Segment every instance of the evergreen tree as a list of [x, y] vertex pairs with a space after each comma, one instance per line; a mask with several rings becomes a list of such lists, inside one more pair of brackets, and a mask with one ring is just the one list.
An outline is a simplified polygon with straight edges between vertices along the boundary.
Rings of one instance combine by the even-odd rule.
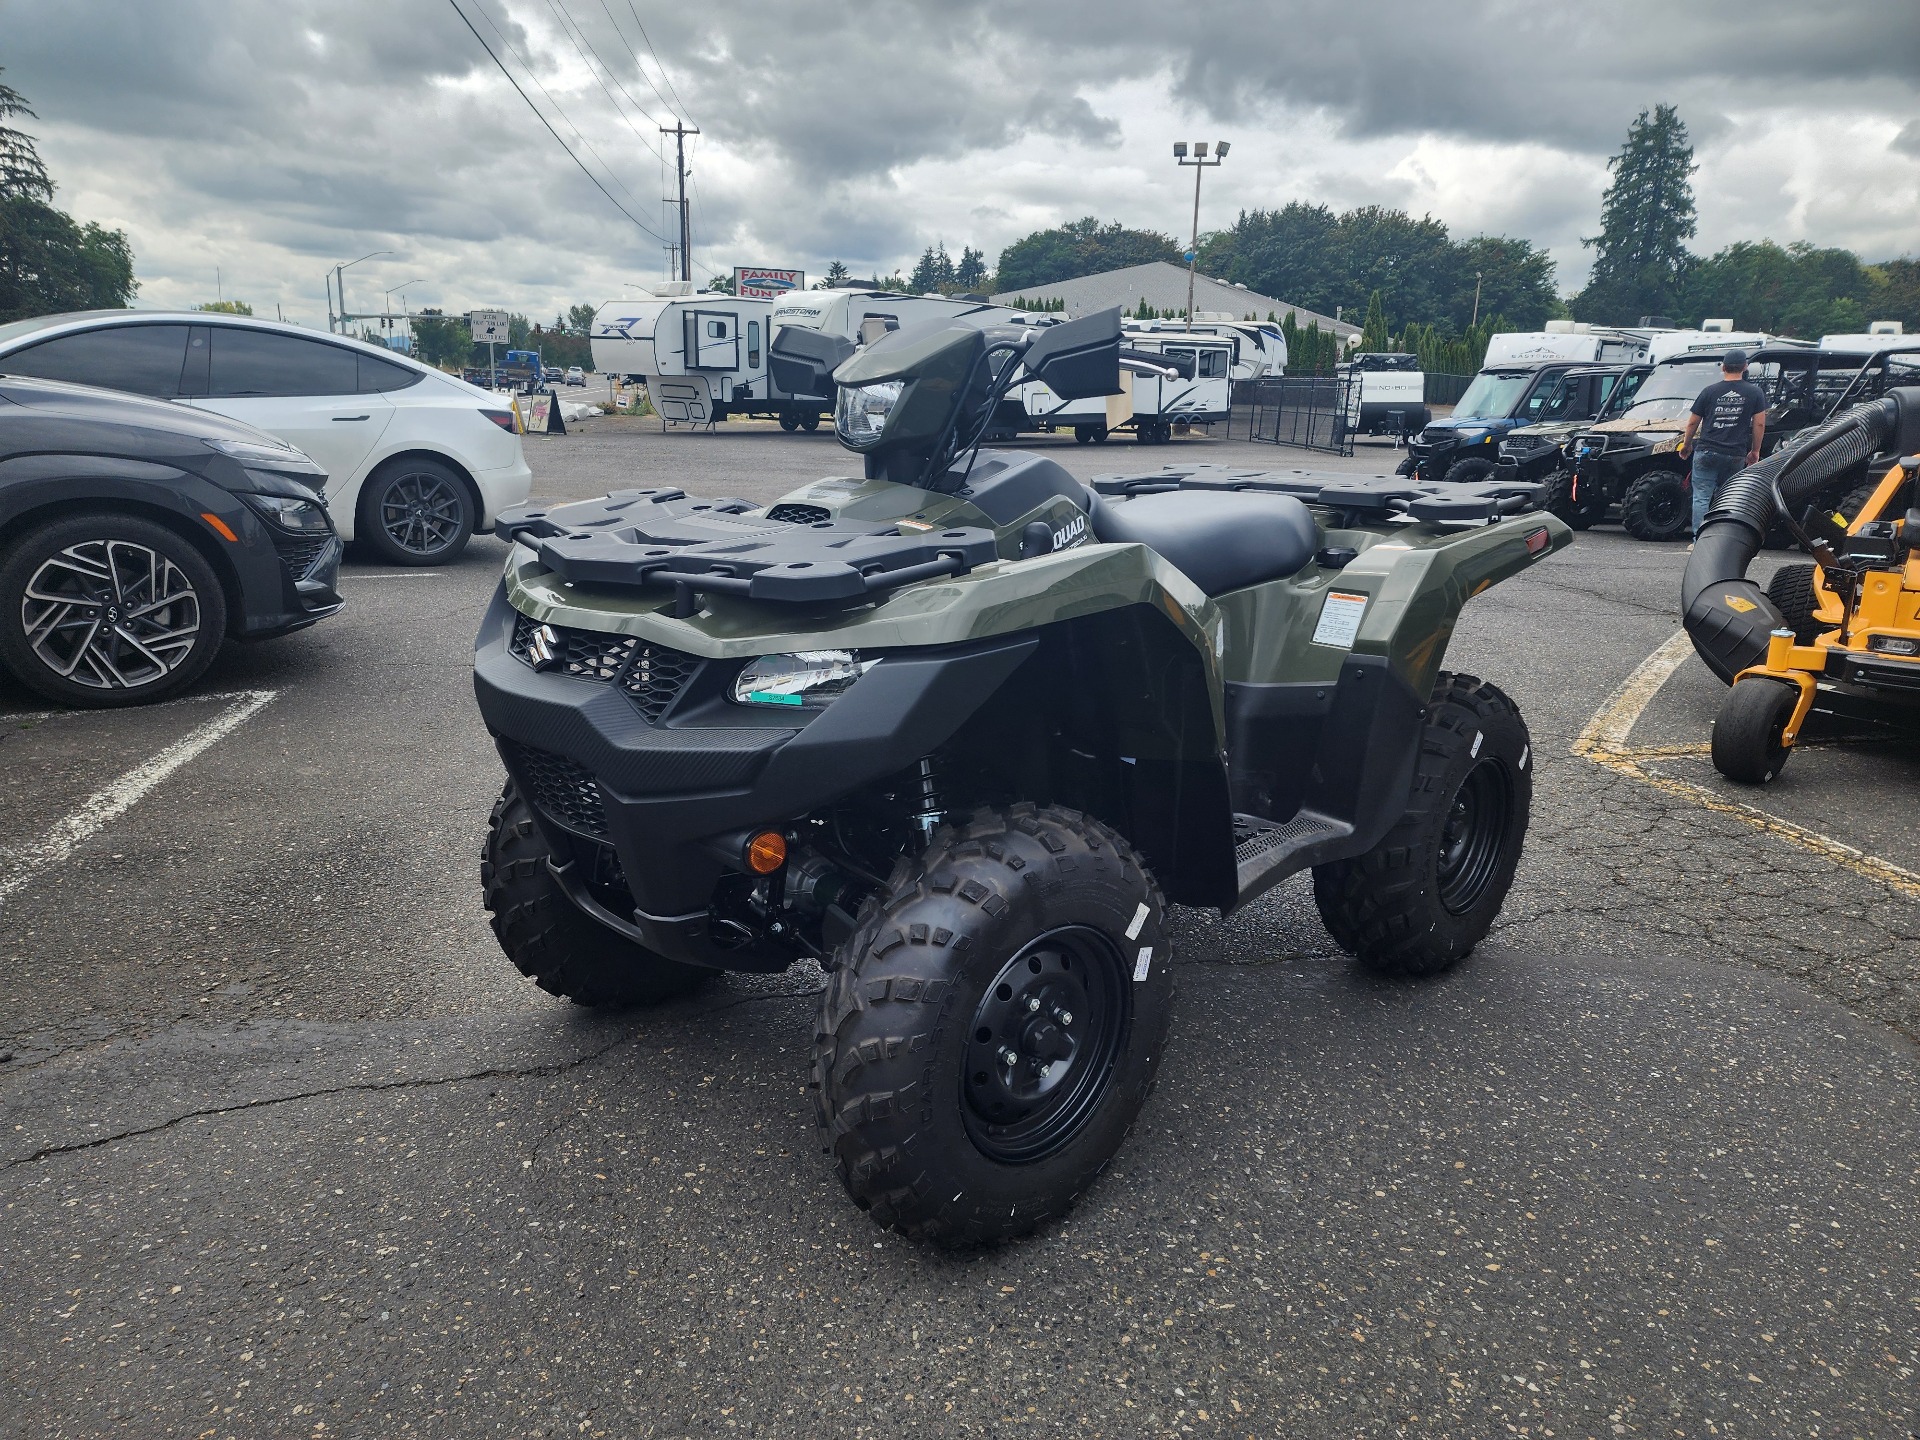
[[834, 288], [842, 286], [850, 277], [850, 273], [845, 265], [839, 259], [831, 261], [825, 273], [824, 280], [825, 287]]
[[937, 255], [934, 247], [930, 245], [924, 251], [907, 282], [908, 288], [912, 293], [919, 294], [935, 291], [939, 288], [941, 263], [945, 259], [944, 248]]
[[[30, 135], [0, 123], [0, 322], [74, 310], [126, 307], [136, 289], [131, 250], [124, 231], [109, 231], [95, 223], [82, 225], [50, 203], [55, 189]], [[33, 114], [19, 93], [0, 83], [0, 122]]]
[[983, 252], [970, 246], [966, 246], [954, 271], [954, 279], [960, 288], [967, 291], [976, 291], [982, 284], [986, 275]]
[[1644, 315], [1670, 315], [1679, 310], [1689, 257], [1685, 244], [1697, 231], [1690, 176], [1695, 169], [1687, 130], [1673, 106], [1657, 104], [1651, 114], [1643, 110], [1631, 125], [1623, 149], [1608, 162], [1614, 176], [1603, 198], [1600, 235], [1582, 239], [1597, 252], [1590, 282], [1572, 304], [1581, 319], [1607, 324], [1632, 323]]
[[1381, 290], [1375, 289], [1370, 296], [1358, 348], [1364, 352], [1381, 352], [1390, 349], [1391, 341]]

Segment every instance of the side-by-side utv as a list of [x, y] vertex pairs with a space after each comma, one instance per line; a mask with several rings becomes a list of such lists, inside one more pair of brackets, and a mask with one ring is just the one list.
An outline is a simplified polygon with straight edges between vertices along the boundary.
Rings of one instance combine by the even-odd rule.
[[947, 1245], [1007, 1238], [1067, 1209], [1112, 1158], [1148, 1095], [1166, 1043], [1174, 983], [1167, 902], [1232, 912], [1306, 868], [1331, 935], [1375, 972], [1425, 977], [1454, 964], [1486, 934], [1510, 886], [1528, 822], [1533, 758], [1520, 712], [1496, 686], [1440, 668], [1465, 601], [1571, 541], [1534, 484], [1433, 487], [1411, 480], [1197, 467], [1082, 483], [1044, 455], [978, 448], [999, 396], [1029, 377], [1068, 397], [1115, 392], [1121, 365], [1167, 366], [1167, 356], [1122, 351], [1117, 310], [1044, 329], [908, 328], [850, 354], [834, 337], [788, 329], [775, 353], [792, 393], [836, 394], [836, 430], [865, 473], [815, 482], [766, 507], [656, 486], [500, 519], [513, 551], [476, 643], [475, 691], [509, 775], [488, 835], [482, 880], [495, 934], [512, 961], [547, 990], [593, 1005], [662, 1000], [721, 970], [768, 972], [815, 960], [829, 976], [811, 1056], [821, 1136], [854, 1200], [882, 1224]]

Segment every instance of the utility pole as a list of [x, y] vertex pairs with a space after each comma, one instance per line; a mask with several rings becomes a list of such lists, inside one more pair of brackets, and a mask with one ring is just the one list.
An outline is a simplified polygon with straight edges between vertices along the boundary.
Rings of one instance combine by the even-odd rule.
[[675, 136], [676, 148], [677, 203], [679, 210], [679, 278], [684, 281], [690, 280], [690, 221], [686, 189], [687, 176], [684, 141], [687, 136], [700, 134], [698, 127], [689, 128], [677, 120], [673, 127], [659, 126], [661, 134]]
[[1188, 159], [1188, 142], [1174, 142], [1173, 148], [1177, 165], [1195, 167], [1195, 187], [1191, 243], [1187, 256], [1189, 267], [1189, 278], [1186, 313], [1186, 322], [1190, 330], [1194, 322], [1194, 295], [1197, 258], [1201, 176], [1203, 169], [1218, 166], [1227, 157], [1231, 142], [1222, 141], [1214, 145], [1214, 158], [1208, 159], [1208, 142], [1196, 142], [1193, 147], [1193, 159]]

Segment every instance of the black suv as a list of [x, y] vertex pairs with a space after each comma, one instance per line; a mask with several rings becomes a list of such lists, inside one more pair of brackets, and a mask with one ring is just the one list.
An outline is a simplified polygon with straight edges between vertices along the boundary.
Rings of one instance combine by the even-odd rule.
[[1576, 366], [1574, 362], [1556, 362], [1534, 365], [1510, 365], [1484, 369], [1474, 377], [1449, 417], [1429, 423], [1408, 444], [1409, 454], [1397, 471], [1424, 481], [1482, 482], [1494, 479], [1500, 441], [1510, 432], [1537, 419], [1561, 378]]
[[22, 685], [54, 701], [91, 708], [147, 703], [175, 694], [203, 674], [225, 638], [258, 639], [309, 626], [341, 607], [335, 583], [343, 549], [321, 497], [326, 475], [302, 453], [258, 429], [202, 411], [90, 387], [0, 375], [0, 666]]

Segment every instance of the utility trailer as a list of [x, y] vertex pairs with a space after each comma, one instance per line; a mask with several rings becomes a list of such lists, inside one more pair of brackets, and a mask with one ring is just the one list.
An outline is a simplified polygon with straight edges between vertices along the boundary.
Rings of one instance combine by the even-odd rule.
[[828, 408], [820, 398], [787, 394], [773, 382], [767, 362], [775, 301], [716, 293], [678, 293], [687, 282], [678, 282], [650, 294], [603, 305], [596, 314], [590, 342], [597, 371], [641, 380], [662, 422], [708, 425], [734, 417], [775, 418], [788, 430], [815, 430]]

